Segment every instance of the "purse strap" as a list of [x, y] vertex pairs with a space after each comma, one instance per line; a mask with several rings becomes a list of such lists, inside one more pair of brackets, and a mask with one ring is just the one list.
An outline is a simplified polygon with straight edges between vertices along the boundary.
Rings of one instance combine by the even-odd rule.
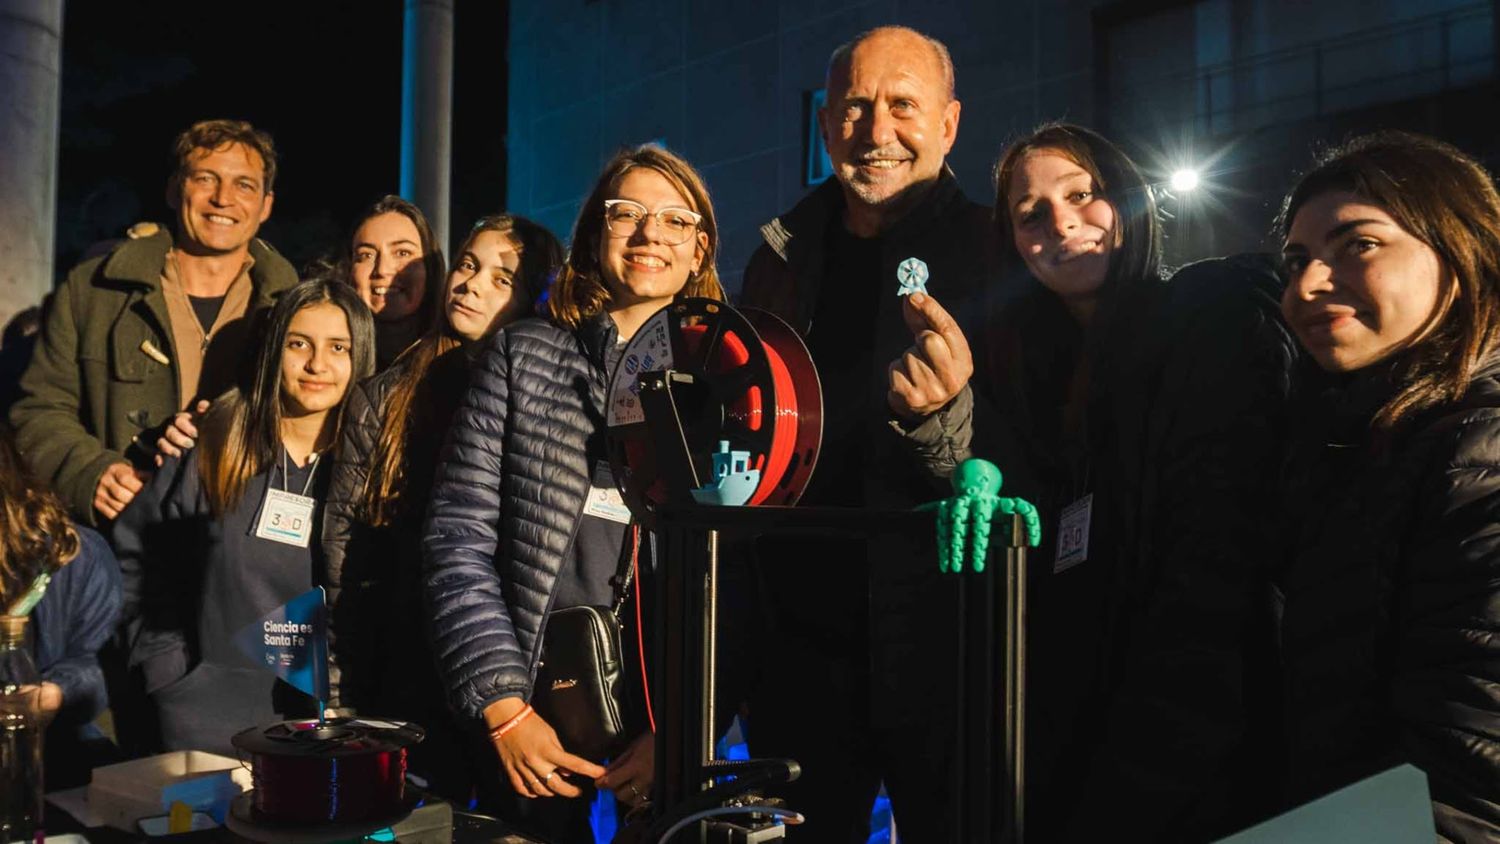
[[615, 590], [615, 600], [610, 610], [617, 624], [621, 623], [621, 615], [624, 606], [629, 597], [638, 558], [638, 553], [641, 540], [639, 525], [633, 518], [627, 526], [627, 534], [622, 546], [617, 571], [610, 581]]

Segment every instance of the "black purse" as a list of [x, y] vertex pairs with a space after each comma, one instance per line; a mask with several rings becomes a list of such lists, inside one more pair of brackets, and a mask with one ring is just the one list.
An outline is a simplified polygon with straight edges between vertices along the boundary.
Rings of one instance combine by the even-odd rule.
[[617, 593], [613, 607], [579, 606], [556, 609], [549, 614], [531, 701], [532, 707], [554, 728], [565, 750], [593, 761], [615, 756], [628, 741], [623, 689], [624, 669], [621, 642], [621, 612], [629, 594], [639, 542], [639, 530], [632, 524], [623, 549], [619, 568], [612, 581]]

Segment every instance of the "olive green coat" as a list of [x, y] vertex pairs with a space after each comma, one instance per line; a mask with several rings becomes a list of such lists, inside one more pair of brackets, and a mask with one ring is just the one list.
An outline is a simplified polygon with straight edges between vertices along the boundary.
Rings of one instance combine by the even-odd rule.
[[[75, 518], [91, 526], [99, 520], [92, 503], [98, 482], [107, 466], [121, 461], [139, 435], [167, 420], [186, 403], [178, 385], [177, 358], [160, 279], [173, 238], [164, 230], [150, 237], [124, 241], [107, 254], [77, 265], [58, 288], [46, 313], [34, 355], [20, 382], [22, 396], [9, 412], [18, 445], [29, 468], [58, 492]], [[248, 314], [270, 305], [281, 292], [297, 284], [296, 270], [269, 245], [257, 239], [250, 246], [252, 291]], [[154, 443], [141, 443], [143, 454], [154, 452]]]

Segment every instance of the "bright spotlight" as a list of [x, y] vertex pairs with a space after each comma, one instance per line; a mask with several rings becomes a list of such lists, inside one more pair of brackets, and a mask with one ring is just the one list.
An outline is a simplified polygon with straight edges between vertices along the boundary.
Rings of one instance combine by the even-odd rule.
[[1187, 192], [1196, 189], [1200, 182], [1200, 176], [1197, 170], [1189, 168], [1177, 170], [1170, 175], [1170, 187], [1176, 192]]

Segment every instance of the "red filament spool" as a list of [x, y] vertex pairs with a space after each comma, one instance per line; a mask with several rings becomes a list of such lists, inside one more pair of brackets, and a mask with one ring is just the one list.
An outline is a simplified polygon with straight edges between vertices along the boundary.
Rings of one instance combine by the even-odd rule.
[[[749, 452], [749, 466], [762, 474], [747, 505], [787, 505], [795, 503], [811, 477], [821, 437], [821, 389], [811, 359], [799, 336], [774, 315], [752, 309], [739, 311], [723, 303], [705, 299], [690, 299], [675, 303], [652, 317], [627, 347], [610, 386], [611, 410], [610, 426], [612, 463], [626, 501], [639, 518], [672, 497], [657, 469], [652, 439], [639, 416], [620, 413], [616, 400], [630, 401], [622, 391], [644, 372], [668, 368], [694, 376], [678, 406], [689, 450], [701, 479], [718, 442], [727, 441], [731, 450]], [[663, 355], [663, 345], [670, 345], [670, 356]]]
[[258, 820], [287, 825], [308, 825], [370, 821], [402, 814], [403, 810], [407, 747], [423, 739], [422, 729], [413, 724], [355, 719], [331, 719], [321, 724], [317, 721], [287, 721], [243, 731], [230, 739], [236, 748], [249, 755], [254, 788], [251, 805]]

